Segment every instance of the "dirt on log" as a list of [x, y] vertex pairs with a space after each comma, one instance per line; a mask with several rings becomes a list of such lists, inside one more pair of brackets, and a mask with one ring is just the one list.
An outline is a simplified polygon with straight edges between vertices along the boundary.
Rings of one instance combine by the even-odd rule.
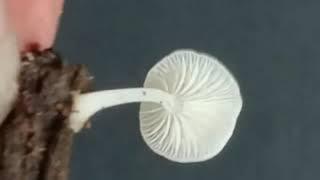
[[68, 118], [71, 112], [72, 102], [72, 92], [79, 91], [84, 92], [89, 90], [90, 84], [90, 76], [86, 68], [80, 65], [65, 65], [58, 54], [51, 50], [46, 50], [42, 52], [34, 52], [25, 54], [22, 59], [19, 81], [20, 88], [18, 97], [10, 113], [4, 122], [0, 127], [0, 180], [67, 180], [69, 175], [69, 166], [73, 137], [73, 133], [68, 127]]

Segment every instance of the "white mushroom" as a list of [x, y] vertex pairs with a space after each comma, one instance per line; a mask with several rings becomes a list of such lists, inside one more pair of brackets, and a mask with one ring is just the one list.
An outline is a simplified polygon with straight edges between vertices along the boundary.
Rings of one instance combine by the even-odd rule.
[[121, 104], [135, 102], [142, 102], [140, 113], [140, 128], [143, 138], [148, 146], [156, 153], [170, 160], [183, 163], [204, 161], [213, 157], [219, 153], [227, 143], [233, 132], [239, 114], [242, 106], [242, 100], [238, 84], [230, 72], [214, 57], [201, 53], [190, 50], [180, 50], [174, 52], [166, 57], [152, 68], [148, 74], [143, 88], [138, 88], [100, 91], [81, 95], [76, 95], [75, 100], [74, 111], [70, 118], [70, 126], [76, 133], [81, 129], [90, 116], [102, 109]]

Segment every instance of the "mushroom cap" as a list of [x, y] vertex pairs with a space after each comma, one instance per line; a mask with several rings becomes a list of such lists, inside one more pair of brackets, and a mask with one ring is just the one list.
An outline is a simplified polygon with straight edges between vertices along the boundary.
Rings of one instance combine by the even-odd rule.
[[140, 129], [143, 138], [147, 145], [156, 153], [170, 160], [183, 163], [205, 161], [217, 155], [224, 147], [232, 135], [236, 124], [237, 119], [242, 107], [242, 100], [238, 84], [233, 76], [224, 65], [219, 62], [216, 58], [206, 54], [200, 53], [190, 50], [178, 50], [168, 55], [151, 69], [148, 74], [144, 84], [144, 88], [151, 88], [160, 89], [172, 95], [176, 98], [176, 103], [172, 110], [168, 110], [160, 104], [145, 102], [142, 103], [140, 109]]

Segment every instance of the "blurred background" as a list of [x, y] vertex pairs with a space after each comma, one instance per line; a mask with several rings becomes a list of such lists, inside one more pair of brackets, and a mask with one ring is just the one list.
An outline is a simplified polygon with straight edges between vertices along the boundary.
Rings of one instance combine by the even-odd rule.
[[181, 164], [171, 162], [153, 153], [142, 140], [139, 130], [138, 112], [139, 104], [119, 106], [98, 113], [92, 120], [92, 128], [77, 135], [74, 146], [71, 169], [71, 180], [190, 180], [271, 180], [313, 180], [320, 179], [319, 163], [320, 141], [320, 115], [319, 111], [320, 103], [320, 21], [320, 1], [312, 0], [197, 0], [66, 0], [65, 12], [63, 16], [55, 48], [61, 52], [69, 63], [86, 64], [95, 77], [95, 89], [99, 90], [141, 86], [149, 69], [164, 56], [176, 49], [189, 48], [209, 53], [220, 59], [235, 76], [239, 83], [243, 95], [244, 105], [233, 136], [223, 151], [216, 157], [203, 163]]

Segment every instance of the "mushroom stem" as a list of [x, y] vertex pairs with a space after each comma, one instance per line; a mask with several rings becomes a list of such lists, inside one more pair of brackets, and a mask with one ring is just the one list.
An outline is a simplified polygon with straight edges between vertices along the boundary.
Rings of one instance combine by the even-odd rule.
[[146, 88], [128, 88], [126, 89], [106, 90], [79, 95], [75, 95], [74, 100], [75, 100], [73, 110], [73, 112], [70, 117], [70, 126], [75, 132], [79, 132], [90, 117], [100, 110], [114, 106], [128, 103], [141, 102], [150, 102], [155, 103], [162, 104], [163, 108], [164, 108], [170, 111], [176, 103], [175, 102], [175, 97], [167, 92], [158, 89]]

